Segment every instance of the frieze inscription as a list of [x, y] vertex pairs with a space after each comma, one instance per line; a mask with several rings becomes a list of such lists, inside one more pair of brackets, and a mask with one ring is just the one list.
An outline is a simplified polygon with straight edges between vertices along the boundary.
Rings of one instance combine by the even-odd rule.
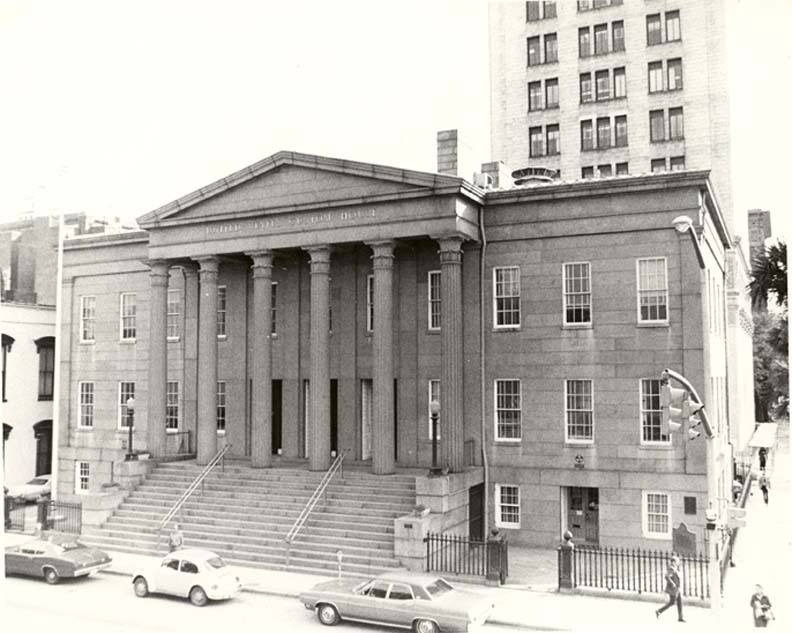
[[360, 209], [356, 210], [336, 212], [331, 211], [297, 215], [285, 215], [206, 225], [206, 235], [217, 235], [243, 233], [260, 232], [269, 230], [302, 226], [312, 226], [333, 223], [351, 223], [361, 220], [377, 218], [377, 209]]

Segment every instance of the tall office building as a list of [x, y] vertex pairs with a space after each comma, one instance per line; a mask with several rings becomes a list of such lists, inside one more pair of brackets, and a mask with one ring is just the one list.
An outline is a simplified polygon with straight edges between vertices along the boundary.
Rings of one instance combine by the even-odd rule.
[[746, 214], [733, 212], [730, 171], [729, 109], [727, 89], [725, 2], [688, 0], [584, 0], [576, 2], [492, 2], [490, 10], [492, 157], [515, 169], [540, 166], [555, 169], [562, 180], [685, 169], [709, 169], [719, 205], [733, 234], [747, 234]]

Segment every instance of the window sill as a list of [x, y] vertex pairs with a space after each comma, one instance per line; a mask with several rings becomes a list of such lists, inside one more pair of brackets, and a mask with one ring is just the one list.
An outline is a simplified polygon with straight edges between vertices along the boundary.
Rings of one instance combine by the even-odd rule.
[[508, 529], [517, 530], [521, 529], [519, 524], [506, 524], [495, 522], [495, 526], [500, 529]]
[[225, 437], [226, 435], [226, 430], [224, 429], [218, 429], [216, 432], [217, 436], [220, 437]]
[[74, 429], [78, 432], [84, 433], [85, 432], [93, 432], [94, 428], [93, 426], [78, 426]]
[[574, 440], [566, 439], [564, 442], [564, 446], [568, 448], [586, 448], [593, 449], [595, 446], [593, 440]]
[[668, 541], [672, 540], [671, 534], [659, 534], [643, 532], [643, 537], [648, 539], [657, 540], [668, 540]]
[[670, 327], [670, 323], [666, 321], [664, 322], [642, 322], [640, 321], [636, 323], [636, 327], [643, 328], [666, 328]]
[[131, 345], [136, 343], [136, 339], [134, 338], [130, 338], [128, 339], [121, 339], [120, 338], [119, 343], [125, 345]]
[[671, 441], [667, 442], [641, 442], [639, 446], [641, 450], [658, 451], [669, 451], [674, 449], [673, 445]]
[[166, 428], [166, 434], [176, 434], [180, 432], [180, 430], [177, 426], [177, 428]]
[[561, 329], [564, 330], [584, 330], [582, 329], [588, 330], [593, 329], [593, 323], [590, 322], [586, 323], [566, 323], [562, 324]]
[[226, 341], [228, 338], [228, 336], [226, 335], [217, 335], [217, 340], [220, 341]]
[[492, 329], [492, 333], [514, 332], [521, 331], [521, 325], [516, 325], [514, 326], [497, 326]]
[[438, 335], [442, 332], [440, 328], [429, 328], [425, 331], [427, 335]]
[[167, 342], [169, 343], [178, 342], [180, 341], [180, 337], [176, 336], [178, 337], [167, 337]]
[[49, 395], [50, 396], [45, 396], [39, 395], [38, 397], [38, 401], [41, 402], [47, 401], [51, 402], [53, 400], [53, 396]]
[[531, 63], [527, 64], [527, 68], [535, 68], [540, 67], [551, 66], [559, 63], [557, 59], [552, 61], [548, 61], [535, 63]]
[[522, 443], [522, 438], [513, 438], [515, 439], [507, 438], [494, 438], [494, 442], [497, 446], [498, 444], [503, 445], [517, 445]]
[[91, 340], [80, 340], [79, 343], [81, 345], [95, 345], [96, 341], [97, 340], [93, 339]]

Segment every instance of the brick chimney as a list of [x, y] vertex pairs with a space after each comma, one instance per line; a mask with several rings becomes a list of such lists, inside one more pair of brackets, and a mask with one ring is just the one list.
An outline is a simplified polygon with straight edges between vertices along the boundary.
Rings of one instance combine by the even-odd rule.
[[460, 139], [458, 130], [452, 129], [437, 132], [437, 173], [461, 177], [471, 181], [476, 167], [473, 157], [473, 150]]

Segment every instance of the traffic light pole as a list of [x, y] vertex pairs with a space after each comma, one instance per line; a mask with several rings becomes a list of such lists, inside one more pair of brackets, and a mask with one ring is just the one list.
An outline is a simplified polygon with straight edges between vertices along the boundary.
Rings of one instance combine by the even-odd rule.
[[663, 379], [672, 378], [684, 386], [697, 403], [702, 404], [702, 408], [697, 413], [702, 423], [706, 439], [706, 465], [708, 504], [706, 511], [706, 526], [709, 533], [708, 538], [708, 555], [709, 559], [708, 574], [711, 606], [714, 615], [718, 617], [721, 609], [720, 572], [720, 566], [718, 558], [716, 533], [718, 520], [717, 487], [717, 476], [715, 454], [715, 443], [716, 435], [709, 420], [701, 399], [693, 386], [685, 377], [678, 373], [666, 368], [663, 372]]

